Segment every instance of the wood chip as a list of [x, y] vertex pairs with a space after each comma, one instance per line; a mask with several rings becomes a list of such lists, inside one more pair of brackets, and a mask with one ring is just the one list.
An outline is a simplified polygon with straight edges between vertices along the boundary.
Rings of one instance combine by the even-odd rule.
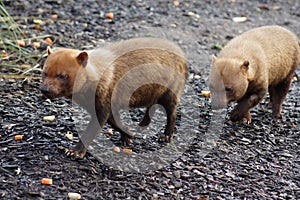
[[81, 199], [81, 195], [78, 193], [69, 192], [68, 194], [68, 198], [73, 199]]
[[235, 17], [231, 19], [233, 20], [233, 21], [238, 23], [245, 22], [247, 19], [247, 17]]
[[112, 129], [108, 129], [107, 133], [110, 135], [113, 135], [113, 130]]
[[132, 151], [132, 150], [127, 148], [123, 148], [123, 152], [127, 153], [131, 153]]
[[55, 120], [55, 116], [46, 116], [42, 118], [44, 119], [42, 120], [47, 121], [54, 121]]
[[16, 141], [21, 140], [23, 139], [23, 135], [16, 135], [14, 138]]
[[41, 181], [42, 184], [47, 185], [52, 185], [53, 182], [52, 179], [48, 178], [43, 178]]
[[211, 95], [210, 91], [203, 91], [205, 90], [201, 91], [201, 95], [205, 97], [210, 97]]

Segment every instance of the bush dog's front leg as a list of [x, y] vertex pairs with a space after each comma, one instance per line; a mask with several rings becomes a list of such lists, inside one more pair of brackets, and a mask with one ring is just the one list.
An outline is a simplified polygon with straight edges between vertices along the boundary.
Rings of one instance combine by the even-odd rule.
[[[118, 112], [118, 115], [113, 115], [111, 112], [109, 119], [108, 118], [108, 122], [116, 131], [120, 132], [121, 136], [121, 141], [122, 145], [131, 145], [132, 143], [133, 135], [128, 127], [124, 125], [121, 123], [121, 119]], [[118, 121], [119, 123], [115, 122]]]
[[102, 128], [107, 120], [109, 115], [106, 107], [99, 112], [97, 112], [97, 116], [92, 114], [91, 119], [84, 133], [80, 138], [79, 141], [74, 148], [68, 149], [66, 150], [66, 154], [72, 158], [75, 159], [83, 159], [86, 153], [88, 147], [99, 133]]
[[250, 109], [255, 106], [262, 100], [268, 90], [264, 89], [265, 88], [259, 90], [254, 93], [247, 95], [246, 95], [240, 100], [231, 113], [230, 119], [234, 122], [240, 121], [242, 120], [246, 122], [247, 124], [251, 123], [252, 118], [250, 113]]

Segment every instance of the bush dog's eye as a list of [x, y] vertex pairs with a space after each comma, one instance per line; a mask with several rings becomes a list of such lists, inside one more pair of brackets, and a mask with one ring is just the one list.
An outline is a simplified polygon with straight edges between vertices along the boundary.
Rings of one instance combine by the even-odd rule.
[[47, 75], [45, 72], [42, 72], [42, 78], [45, 78]]
[[59, 79], [64, 80], [68, 79], [68, 75], [66, 74], [58, 74], [57, 77]]
[[233, 93], [233, 88], [229, 87], [225, 87], [225, 89], [226, 93], [230, 94]]

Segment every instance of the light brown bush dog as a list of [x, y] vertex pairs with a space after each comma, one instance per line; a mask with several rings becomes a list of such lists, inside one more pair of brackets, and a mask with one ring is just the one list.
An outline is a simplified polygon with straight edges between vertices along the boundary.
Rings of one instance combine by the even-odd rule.
[[144, 117], [140, 123], [141, 127], [150, 124], [149, 110], [152, 105], [159, 104], [163, 106], [166, 112], [167, 118], [167, 122], [164, 133], [160, 139], [165, 142], [170, 142], [174, 131], [176, 116], [176, 107], [184, 87], [188, 71], [186, 59], [181, 49], [174, 44], [165, 40], [152, 38], [138, 38], [110, 44], [101, 48], [90, 51], [82, 51], [70, 49], [62, 49], [54, 50], [48, 49], [48, 57], [45, 62], [43, 70], [43, 82], [40, 90], [47, 98], [54, 98], [63, 96], [71, 99], [87, 110], [91, 115], [91, 120], [80, 140], [76, 147], [67, 151], [67, 154], [74, 158], [83, 158], [89, 145], [99, 132], [106, 122], [121, 133], [121, 140], [126, 144], [130, 143], [133, 136], [127, 127], [120, 122], [119, 110], [125, 107], [147, 107], [146, 112]]
[[242, 34], [233, 39], [222, 49], [218, 58], [213, 56], [212, 60], [213, 64], [210, 74], [210, 89], [212, 93], [212, 106], [215, 108], [225, 107], [229, 102], [237, 101], [237, 104], [233, 110], [230, 117], [233, 122], [243, 120], [250, 124], [251, 118], [250, 109], [259, 103], [269, 91], [272, 108], [273, 118], [281, 118], [281, 108], [288, 91], [295, 71], [300, 61], [300, 51], [298, 42], [296, 36], [288, 30], [278, 26], [264, 26], [253, 29]]

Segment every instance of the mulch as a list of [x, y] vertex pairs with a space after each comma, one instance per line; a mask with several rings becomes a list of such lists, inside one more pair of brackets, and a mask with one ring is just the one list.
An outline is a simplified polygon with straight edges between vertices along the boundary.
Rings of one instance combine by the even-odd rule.
[[[66, 99], [47, 100], [38, 92], [41, 83], [40, 68], [32, 72], [26, 79], [15, 77], [0, 77], [0, 199], [68, 199], [68, 192], [80, 193], [83, 199], [298, 199], [300, 195], [300, 120], [300, 73], [299, 68], [283, 106], [283, 120], [272, 120], [271, 110], [268, 104], [269, 96], [252, 110], [253, 122], [249, 124], [232, 124], [225, 113], [223, 117], [224, 122], [221, 127], [212, 129], [214, 116], [210, 106], [210, 99], [201, 95], [201, 90], [208, 90], [208, 78], [211, 55], [219, 53], [221, 47], [232, 38], [246, 30], [263, 25], [276, 24], [290, 29], [300, 37], [300, 4], [296, 1], [286, 1], [280, 0], [273, 2], [263, 1], [259, 3], [252, 1], [194, 1], [190, 0], [182, 1], [177, 6], [171, 1], [111, 1], [93, 0], [77, 1], [47, 0], [11, 1], [3, 0], [9, 12], [16, 20], [29, 38], [47, 34], [51, 35], [54, 47], [65, 47], [81, 49], [91, 49], [103, 45], [107, 42], [141, 36], [154, 36], [172, 40], [184, 49], [189, 60], [190, 68], [189, 79], [187, 84], [192, 90], [191, 99], [195, 101], [199, 117], [195, 126], [193, 123], [193, 137], [187, 143], [180, 155], [157, 169], [146, 171], [131, 171], [114, 167], [119, 159], [128, 158], [128, 163], [135, 161], [134, 155], [150, 152], [157, 152], [166, 146], [157, 142], [158, 135], [162, 131], [161, 127], [153, 127], [148, 135], [137, 137], [132, 147], [133, 154], [124, 153], [104, 161], [90, 151], [83, 160], [72, 160], [64, 154], [62, 147], [69, 147], [77, 143], [79, 130], [78, 119], [87, 122], [88, 116], [83, 110]], [[111, 128], [106, 124], [101, 135], [116, 146], [122, 147], [119, 141], [119, 134], [113, 130], [114, 134], [110, 137], [106, 131]], [[212, 130], [220, 133], [214, 144], [206, 153], [203, 148]], [[141, 117], [143, 110], [135, 110], [130, 114], [135, 124]], [[53, 185], [44, 185], [40, 182], [42, 178], [52, 178]], [[233, 21], [233, 17], [246, 17], [246, 21], [238, 23]], [[8, 74], [15, 72], [11, 69], [1, 67], [0, 72]], [[182, 126], [189, 125], [182, 120], [177, 122], [177, 131]], [[43, 121], [44, 116], [56, 116], [54, 121]], [[72, 141], [65, 137], [69, 132], [75, 136]], [[115, 13], [111, 20], [104, 15], [109, 12]], [[37, 30], [35, 18], [43, 21]], [[179, 113], [190, 112], [184, 110], [185, 106], [179, 106]], [[13, 138], [17, 135], [23, 135], [23, 139], [18, 141]], [[43, 46], [36, 51], [43, 52], [47, 46]], [[35, 39], [42, 43], [44, 39]], [[176, 138], [185, 138], [177, 134]], [[168, 151], [169, 155], [177, 152]], [[229, 105], [228, 112], [233, 107]]]

